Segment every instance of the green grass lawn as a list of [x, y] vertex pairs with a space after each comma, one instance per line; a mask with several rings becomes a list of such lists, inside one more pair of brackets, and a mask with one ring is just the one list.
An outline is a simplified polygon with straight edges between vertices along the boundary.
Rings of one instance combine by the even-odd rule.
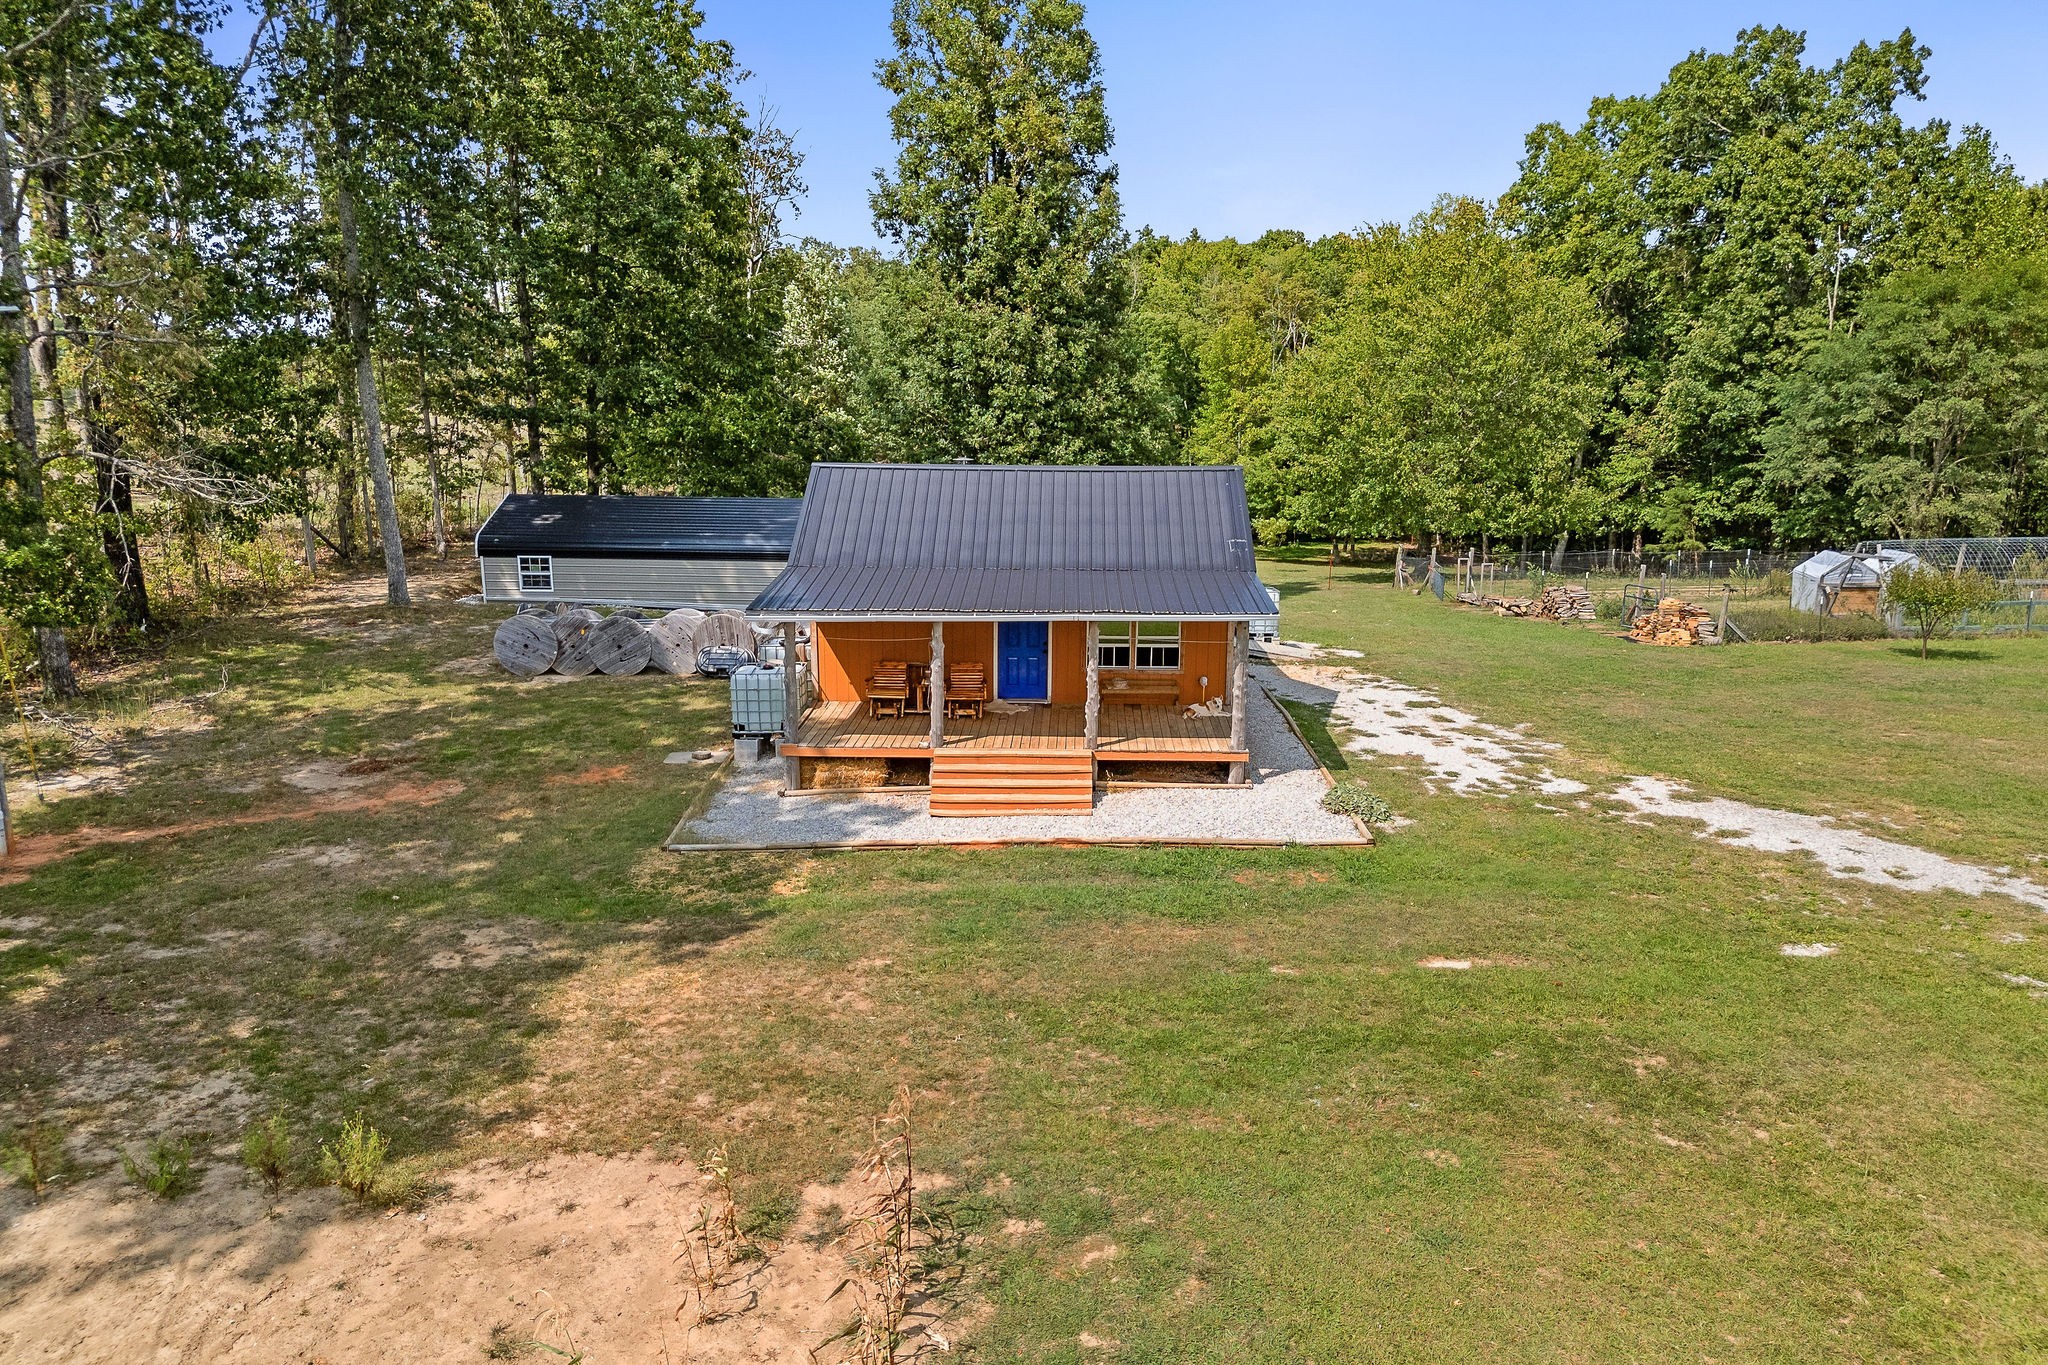
[[1879, 833], [1990, 865], [2039, 865], [2048, 853], [2048, 812], [2042, 797], [2042, 775], [2048, 772], [2048, 636], [1956, 639], [1923, 662], [1913, 642], [1888, 640], [1679, 649], [1650, 647], [1618, 637], [1618, 626], [1570, 627], [1494, 615], [1391, 589], [1389, 569], [1340, 566], [1334, 571], [1306, 557], [1261, 562], [1261, 576], [1283, 593], [1283, 635], [1363, 651], [1360, 667], [1429, 689], [1493, 722], [1530, 724], [1538, 736], [1563, 743], [1583, 763], [1614, 776], [1643, 773], [1681, 779], [1711, 793], [1843, 819]]
[[[712, 742], [723, 719], [715, 686], [657, 678], [523, 685], [471, 670], [493, 618], [445, 604], [396, 622], [380, 610], [319, 605], [183, 645], [95, 701], [131, 722], [126, 793], [16, 806], [30, 835], [187, 823], [187, 835], [85, 848], [0, 888], [0, 919], [47, 921], [0, 955], [0, 1094], [39, 1101], [95, 1140], [144, 1138], [153, 1095], [225, 1075], [315, 1134], [364, 1109], [418, 1171], [547, 1150], [699, 1153], [726, 1144], [763, 1227], [803, 1183], [845, 1170], [899, 1083], [915, 1091], [926, 1160], [956, 1182], [938, 1200], [969, 1236], [978, 1358], [1058, 1362], [1117, 1361], [2026, 1360], [2048, 1349], [2048, 1003], [2005, 976], [2048, 977], [2041, 916], [2007, 900], [1896, 893], [1595, 811], [1429, 794], [1412, 776], [1353, 754], [1343, 760], [1410, 820], [1372, 850], [1002, 850], [684, 859], [655, 848], [707, 775], [662, 756]], [[1990, 862], [2041, 851], [2042, 816], [2021, 789], [2048, 766], [2040, 706], [2048, 648], [1994, 641], [1925, 665], [1884, 645], [1662, 651], [1396, 595], [1364, 572], [1271, 564], [1267, 579], [1288, 591], [1285, 634], [1363, 649], [1364, 663], [1501, 721], [1529, 721], [1592, 770], [1663, 773], [1749, 800], [1899, 819], [1911, 838]], [[310, 800], [279, 781], [312, 762], [388, 760], [362, 792], [460, 790], [431, 801], [255, 822]], [[1783, 943], [1837, 944], [1833, 957], [1786, 958]]]

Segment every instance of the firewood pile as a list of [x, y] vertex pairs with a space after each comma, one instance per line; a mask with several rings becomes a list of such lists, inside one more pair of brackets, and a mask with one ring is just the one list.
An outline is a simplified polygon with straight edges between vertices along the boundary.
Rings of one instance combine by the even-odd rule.
[[1630, 639], [1662, 646], [1689, 646], [1697, 644], [1719, 644], [1718, 624], [1710, 613], [1679, 598], [1663, 598], [1653, 610], [1638, 616], [1628, 635]]
[[1560, 622], [1595, 619], [1595, 607], [1589, 594], [1584, 588], [1568, 585], [1547, 586], [1537, 597], [1504, 597], [1472, 592], [1457, 594], [1456, 600], [1462, 604], [1493, 611], [1497, 616], [1546, 619]]
[[1596, 619], [1595, 604], [1586, 589], [1575, 585], [1553, 585], [1545, 588], [1537, 599], [1531, 614], [1542, 618], [1560, 621], [1592, 621]]

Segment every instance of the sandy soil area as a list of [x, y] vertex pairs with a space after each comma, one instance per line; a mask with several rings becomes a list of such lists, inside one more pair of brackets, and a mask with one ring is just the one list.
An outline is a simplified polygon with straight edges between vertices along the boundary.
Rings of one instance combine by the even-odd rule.
[[[10, 1362], [295, 1362], [407, 1361], [409, 1365], [501, 1359], [564, 1360], [564, 1350], [603, 1362], [801, 1362], [848, 1320], [848, 1297], [830, 1297], [845, 1275], [844, 1254], [822, 1234], [858, 1191], [813, 1186], [788, 1240], [768, 1247], [724, 1296], [731, 1316], [703, 1325], [677, 1253], [682, 1237], [712, 1193], [693, 1167], [643, 1158], [568, 1157], [524, 1166], [479, 1165], [453, 1175], [447, 1193], [417, 1209], [356, 1211], [331, 1189], [291, 1193], [275, 1209], [237, 1168], [213, 1166], [202, 1189], [172, 1204], [153, 1202], [111, 1176], [96, 1177], [33, 1206], [17, 1191], [0, 1195], [0, 1358]], [[945, 1331], [926, 1315], [915, 1339], [931, 1347]]]

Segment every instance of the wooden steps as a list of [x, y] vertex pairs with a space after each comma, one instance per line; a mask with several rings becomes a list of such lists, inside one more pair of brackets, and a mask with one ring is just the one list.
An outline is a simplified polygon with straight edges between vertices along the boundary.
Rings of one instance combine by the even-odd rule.
[[1094, 757], [1085, 750], [1039, 751], [954, 749], [942, 746], [931, 759], [929, 811], [935, 818], [1002, 815], [1089, 814], [1093, 809]]

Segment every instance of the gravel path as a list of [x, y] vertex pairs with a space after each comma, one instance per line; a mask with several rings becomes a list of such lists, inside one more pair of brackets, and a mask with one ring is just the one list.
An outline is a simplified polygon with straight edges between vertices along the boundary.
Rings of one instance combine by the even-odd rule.
[[1364, 844], [1350, 820], [1320, 808], [1326, 784], [1313, 758], [1292, 733], [1275, 704], [1255, 688], [1248, 699], [1247, 734], [1256, 781], [1248, 788], [1120, 790], [1099, 795], [1092, 815], [931, 818], [924, 794], [780, 797], [780, 760], [751, 758], [752, 745], [742, 745], [731, 776], [704, 816], [690, 823], [687, 833], [707, 843], [834, 843], [867, 840], [943, 844], [1015, 840], [1279, 839], [1291, 842]]
[[1464, 796], [1516, 791], [1555, 795], [1591, 795], [1626, 806], [1637, 820], [1646, 817], [1698, 822], [1697, 836], [1761, 852], [1810, 855], [1829, 875], [1914, 891], [1952, 890], [1975, 896], [1999, 894], [2048, 911], [2048, 888], [2006, 868], [1988, 869], [1837, 824], [1834, 820], [1692, 793], [1682, 785], [1650, 776], [1626, 776], [1615, 789], [1592, 794], [1584, 783], [1555, 774], [1547, 764], [1562, 757], [1561, 746], [1534, 738], [1525, 727], [1499, 727], [1449, 705], [1427, 691], [1352, 670], [1288, 662], [1279, 670], [1261, 670], [1274, 694], [1328, 707], [1336, 720], [1349, 729], [1345, 749], [1419, 765], [1426, 786]]

